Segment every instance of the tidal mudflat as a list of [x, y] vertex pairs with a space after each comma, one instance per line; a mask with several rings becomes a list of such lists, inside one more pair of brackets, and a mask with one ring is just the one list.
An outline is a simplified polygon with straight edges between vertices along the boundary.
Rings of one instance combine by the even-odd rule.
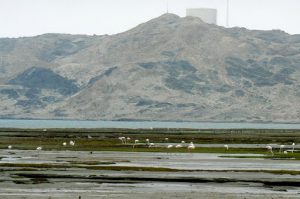
[[[199, 130], [175, 129], [138, 129], [134, 130], [122, 129], [95, 129], [91, 130], [61, 129], [37, 129], [33, 130], [19, 129], [2, 129], [0, 136], [0, 198], [121, 198], [280, 198], [300, 198], [300, 169], [299, 152], [300, 133], [296, 130]], [[195, 145], [195, 149], [187, 149], [191, 142]], [[272, 146], [272, 154], [265, 146]], [[35, 150], [40, 146], [42, 150]], [[69, 143], [74, 141], [74, 145]]]

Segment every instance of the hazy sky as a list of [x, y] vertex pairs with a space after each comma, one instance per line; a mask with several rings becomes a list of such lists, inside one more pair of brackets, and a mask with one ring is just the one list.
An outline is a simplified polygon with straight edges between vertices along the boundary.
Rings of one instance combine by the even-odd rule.
[[[168, 1], [169, 12], [176, 14], [180, 16], [185, 16], [185, 9], [190, 8], [205, 7], [218, 9], [218, 25], [225, 25], [226, 7], [226, 0], [126, 0], [0, 0], [0, 37], [8, 37], [31, 36], [46, 33], [61, 33], [84, 34], [113, 34], [125, 31], [141, 23], [166, 13]], [[281, 29], [292, 34], [300, 34], [300, 0], [230, 0], [230, 27], [235, 26], [246, 27], [252, 29]]]

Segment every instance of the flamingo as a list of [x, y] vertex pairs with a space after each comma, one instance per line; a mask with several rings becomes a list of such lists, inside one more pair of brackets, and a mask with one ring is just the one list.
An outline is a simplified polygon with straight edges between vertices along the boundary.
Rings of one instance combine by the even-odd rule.
[[226, 143], [224, 146], [224, 147], [226, 151], [230, 148], [229, 147]]
[[36, 149], [38, 152], [38, 157], [41, 150], [42, 150], [42, 146], [38, 146]]
[[38, 156], [41, 150], [42, 150], [42, 146], [39, 146], [35, 149], [38, 151]]
[[281, 153], [283, 149], [285, 146], [286, 145], [280, 145], [279, 153]]
[[126, 144], [126, 138], [124, 137], [120, 137], [117, 139], [121, 140], [122, 144]]
[[149, 143], [149, 148], [154, 147], [156, 145], [153, 143]]
[[292, 143], [292, 154], [294, 152], [295, 144], [296, 143]]
[[272, 150], [272, 146], [268, 145], [267, 147], [266, 145], [267, 150], [269, 150], [272, 155], [274, 155]]
[[71, 141], [68, 143], [72, 146], [76, 145], [75, 144], [75, 141]]
[[38, 146], [36, 149], [37, 151], [41, 151], [42, 150], [42, 146]]
[[134, 142], [133, 147], [134, 148], [137, 143], [138, 145], [139, 140], [136, 139]]
[[122, 137], [118, 137], [118, 138], [123, 144], [123, 140]]
[[185, 145], [185, 141], [183, 139], [181, 142], [182, 147], [186, 146]]
[[148, 146], [150, 143], [149, 139], [148, 138], [145, 140], [147, 143]]
[[195, 149], [195, 146], [192, 141], [188, 146], [187, 148], [189, 149], [187, 150], [191, 150]]

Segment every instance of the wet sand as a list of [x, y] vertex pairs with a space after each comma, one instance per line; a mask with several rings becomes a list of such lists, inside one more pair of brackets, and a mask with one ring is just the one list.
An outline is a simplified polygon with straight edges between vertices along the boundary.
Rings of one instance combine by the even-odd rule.
[[[20, 199], [53, 198], [91, 198], [175, 198], [300, 198], [300, 175], [278, 174], [262, 172], [247, 172], [247, 170], [283, 170], [300, 171], [300, 161], [277, 160], [258, 158], [237, 159], [218, 157], [225, 154], [189, 153], [158, 153], [126, 152], [95, 152], [91, 154], [86, 151], [42, 151], [38, 152], [34, 150], [0, 150], [0, 163], [23, 164], [71, 165], [67, 168], [51, 167], [50, 168], [22, 167], [12, 166], [8, 167], [2, 166], [0, 178], [0, 198]], [[111, 167], [123, 166], [130, 167], [150, 167], [178, 169], [178, 171], [165, 172], [161, 171], [117, 170], [101, 170], [89, 169], [89, 165], [84, 164], [93, 161], [106, 162]], [[75, 167], [75, 165], [84, 165], [84, 167]]]

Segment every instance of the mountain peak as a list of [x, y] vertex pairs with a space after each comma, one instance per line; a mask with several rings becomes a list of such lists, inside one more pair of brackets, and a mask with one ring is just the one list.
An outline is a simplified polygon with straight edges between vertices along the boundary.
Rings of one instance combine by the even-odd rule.
[[165, 26], [169, 24], [172, 24], [177, 22], [181, 19], [178, 15], [170, 13], [166, 13], [158, 17], [152, 19], [146, 22], [141, 24], [134, 28], [126, 32], [128, 35], [128, 33], [137, 32], [143, 32], [146, 30], [147, 30], [146, 32], [152, 31], [158, 28], [164, 27]]
[[163, 14], [160, 16], [155, 19], [177, 19], [181, 18], [177, 15], [172, 13], [166, 13], [164, 14]]
[[177, 21], [177, 20], [181, 18], [178, 15], [170, 13], [166, 13], [162, 15], [149, 21], [150, 22], [152, 22], [157, 23], [155, 22], [164, 23], [168, 23]]

